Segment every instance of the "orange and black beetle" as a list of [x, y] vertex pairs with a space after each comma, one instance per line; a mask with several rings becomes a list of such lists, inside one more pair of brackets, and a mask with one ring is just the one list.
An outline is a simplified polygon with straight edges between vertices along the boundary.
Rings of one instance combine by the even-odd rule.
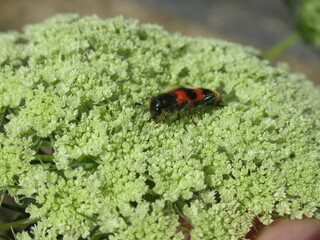
[[158, 95], [151, 98], [150, 103], [150, 107], [151, 118], [156, 121], [159, 116], [162, 112], [169, 113], [182, 110], [189, 107], [197, 106], [202, 105], [221, 106], [221, 99], [219, 93], [213, 90], [202, 88], [198, 88], [192, 89], [188, 88], [180, 87]]

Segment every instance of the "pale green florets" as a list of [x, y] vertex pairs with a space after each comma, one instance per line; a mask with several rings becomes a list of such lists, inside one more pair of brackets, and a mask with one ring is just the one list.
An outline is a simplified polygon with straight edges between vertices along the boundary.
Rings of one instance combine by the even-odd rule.
[[[319, 218], [320, 196], [319, 172], [320, 136], [320, 93], [303, 75], [289, 74], [286, 65], [272, 67], [259, 58], [259, 53], [253, 49], [217, 40], [185, 37], [178, 34], [171, 35], [155, 25], [139, 25], [136, 21], [119, 18], [104, 20], [94, 17], [79, 18], [75, 15], [60, 15], [41, 24], [28, 26], [22, 32], [1, 33], [0, 38], [0, 108], [3, 132], [0, 136], [0, 186], [20, 203], [29, 198], [27, 210], [31, 219], [39, 219], [28, 232], [17, 233], [17, 239], [69, 239], [105, 237], [114, 240], [182, 239], [183, 233], [190, 231], [193, 240], [238, 239], [249, 231], [255, 217], [265, 224], [280, 216], [295, 218], [306, 216]], [[137, 102], [148, 107], [150, 97], [179, 86], [208, 88], [220, 91], [224, 107], [200, 107], [191, 111], [196, 126], [189, 120], [187, 112], [182, 112], [179, 121], [175, 114], [162, 124], [149, 121], [149, 111], [143, 106], [137, 106]], [[188, 222], [194, 229], [182, 229], [181, 221]]]

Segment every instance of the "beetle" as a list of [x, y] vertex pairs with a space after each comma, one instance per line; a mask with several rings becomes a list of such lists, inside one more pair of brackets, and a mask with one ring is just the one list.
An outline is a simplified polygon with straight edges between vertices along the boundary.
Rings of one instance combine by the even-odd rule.
[[[151, 115], [152, 120], [156, 121], [162, 112], [164, 112], [167, 114], [196, 106], [202, 105], [206, 105], [217, 106], [222, 107], [220, 94], [216, 91], [204, 88], [192, 88], [178, 87], [180, 88], [173, 89], [165, 93], [160, 94], [151, 98], [149, 108]], [[191, 119], [193, 123], [195, 122]]]

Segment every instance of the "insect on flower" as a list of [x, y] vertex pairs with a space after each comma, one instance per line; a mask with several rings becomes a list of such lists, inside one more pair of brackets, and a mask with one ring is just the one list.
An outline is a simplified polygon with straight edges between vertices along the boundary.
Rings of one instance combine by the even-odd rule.
[[[155, 122], [162, 112], [166, 113], [164, 120], [167, 116], [167, 115], [175, 111], [180, 111], [185, 109], [189, 109], [194, 106], [205, 105], [218, 106], [222, 107], [221, 103], [221, 99], [219, 93], [213, 90], [202, 88], [198, 88], [192, 89], [188, 88], [180, 87], [158, 95], [151, 98], [150, 103], [150, 108], [149, 106], [152, 121], [153, 119]], [[191, 117], [192, 122], [194, 122]]]

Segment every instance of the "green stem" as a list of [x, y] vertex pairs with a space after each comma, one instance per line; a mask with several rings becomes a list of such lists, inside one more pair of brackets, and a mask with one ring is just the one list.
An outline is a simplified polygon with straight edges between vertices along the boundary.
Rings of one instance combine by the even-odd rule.
[[0, 206], [1, 207], [14, 211], [16, 211], [21, 213], [25, 213], [25, 208], [19, 206], [7, 204], [6, 203], [2, 203]]
[[41, 145], [43, 147], [48, 147], [52, 148], [53, 146], [51, 141], [42, 140]]
[[270, 49], [264, 53], [263, 58], [271, 61], [272, 60], [279, 56], [282, 53], [289, 47], [299, 40], [300, 38], [300, 36], [298, 32], [294, 32], [289, 35], [276, 44]]
[[149, 180], [153, 182], [154, 182], [154, 179], [150, 176], [147, 174], [143, 173], [141, 174]]
[[92, 217], [89, 216], [85, 214], [81, 213], [77, 211], [75, 212], [80, 215], [90, 221], [96, 224], [97, 224], [97, 220]]
[[12, 229], [26, 226], [36, 222], [40, 219], [39, 218], [35, 219], [32, 219], [26, 218], [24, 219], [23, 219], [16, 221], [8, 223], [2, 224], [0, 224], [0, 231], [3, 231], [8, 230], [12, 228]]
[[180, 230], [184, 233], [189, 234], [191, 233], [191, 230], [188, 229], [181, 226], [179, 226], [176, 228]]
[[2, 125], [5, 115], [6, 108], [5, 107], [1, 107], [0, 113], [1, 111], [0, 116], [0, 125]]
[[89, 240], [96, 240], [100, 239], [103, 235], [103, 233], [97, 232], [91, 237], [91, 239]]
[[36, 160], [38, 160], [44, 162], [52, 162], [53, 160], [53, 155], [37, 154], [35, 156]]
[[5, 186], [0, 186], [0, 190], [10, 188], [22, 189], [22, 187], [21, 186], [13, 185], [3, 185]]
[[179, 200], [175, 203], [173, 203], [173, 208], [177, 214], [189, 224], [192, 225], [191, 222], [185, 215], [181, 209], [182, 208], [182, 204], [181, 200]]

